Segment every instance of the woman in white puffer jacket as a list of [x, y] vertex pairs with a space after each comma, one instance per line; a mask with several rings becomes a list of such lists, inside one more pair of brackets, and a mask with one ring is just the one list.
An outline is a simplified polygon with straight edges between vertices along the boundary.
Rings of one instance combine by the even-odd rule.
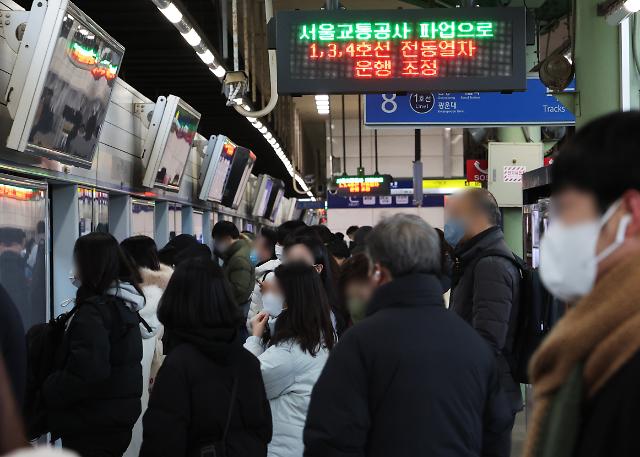
[[334, 331], [330, 316], [330, 308], [319, 276], [314, 268], [301, 263], [292, 263], [277, 267], [271, 290], [263, 295], [264, 310], [252, 320], [252, 335], [247, 340], [244, 347], [258, 357], [267, 395], [271, 407], [273, 427], [273, 436], [268, 448], [268, 457], [302, 457], [304, 449], [303, 432], [312, 390], [327, 360], [335, 341]]
[[[141, 400], [142, 412], [133, 428], [131, 442], [124, 456], [129, 457], [138, 457], [142, 441], [142, 418], [148, 406], [149, 394], [155, 375], [163, 358], [162, 340], [163, 328], [157, 317], [158, 305], [173, 272], [171, 268], [160, 263], [154, 240], [146, 236], [135, 236], [124, 240], [121, 244], [122, 249], [127, 253], [138, 268], [142, 279], [140, 286], [145, 296], [146, 302], [145, 307], [138, 313], [144, 321], [139, 325], [142, 336], [143, 352], [142, 364], [143, 390]], [[152, 368], [154, 361], [157, 366]]]
[[264, 227], [255, 241], [252, 252], [252, 261], [256, 264], [255, 271], [255, 281], [254, 289], [251, 296], [251, 303], [247, 318], [247, 329], [251, 335], [251, 321], [263, 308], [262, 297], [263, 293], [267, 291], [269, 285], [273, 279], [273, 271], [281, 264], [281, 260], [277, 258], [275, 247], [277, 243], [277, 234], [275, 230]]

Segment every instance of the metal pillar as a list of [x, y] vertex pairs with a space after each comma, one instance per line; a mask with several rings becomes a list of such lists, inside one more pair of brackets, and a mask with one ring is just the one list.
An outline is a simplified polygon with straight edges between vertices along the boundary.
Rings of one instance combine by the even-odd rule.
[[193, 207], [184, 205], [181, 209], [181, 217], [182, 225], [181, 229], [183, 234], [195, 235], [193, 220], [193, 213], [194, 215]]
[[71, 308], [63, 308], [70, 298], [74, 298], [77, 290], [69, 281], [69, 274], [73, 267], [73, 249], [79, 233], [78, 185], [73, 185], [53, 186], [51, 191], [52, 231], [52, 253], [54, 261], [53, 276], [53, 314], [55, 318]]
[[131, 218], [132, 214], [131, 205], [131, 197], [128, 195], [109, 195], [109, 209], [108, 213], [109, 217], [109, 229], [111, 234], [120, 242], [127, 238], [131, 235]]
[[164, 201], [159, 201], [155, 203], [154, 214], [154, 238], [158, 246], [161, 247], [165, 246], [169, 241], [169, 226], [168, 215], [169, 211], [168, 206], [168, 202]]

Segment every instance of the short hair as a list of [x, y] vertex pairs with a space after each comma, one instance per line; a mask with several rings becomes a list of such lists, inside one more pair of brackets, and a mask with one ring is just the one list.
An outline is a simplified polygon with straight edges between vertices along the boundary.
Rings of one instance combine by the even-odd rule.
[[270, 250], [271, 254], [270, 258], [274, 259], [276, 258], [275, 251], [275, 245], [277, 244], [278, 238], [276, 230], [272, 229], [268, 227], [263, 227], [260, 232], [260, 237], [264, 239]]
[[326, 294], [319, 276], [314, 268], [300, 262], [296, 262], [281, 265], [275, 269], [275, 275], [282, 290], [287, 307], [277, 319], [274, 332], [269, 343], [274, 346], [280, 342], [291, 341], [297, 342], [304, 351], [315, 356], [322, 347], [332, 349], [335, 342], [335, 336], [330, 314], [331, 310]]
[[365, 281], [369, 280], [370, 266], [370, 262], [368, 257], [364, 254], [360, 253], [353, 256], [348, 259], [342, 264], [339, 282], [339, 291], [344, 300], [345, 290], [348, 284], [352, 282]]
[[194, 236], [187, 234], [180, 234], [168, 242], [158, 253], [160, 262], [166, 265], [173, 266], [178, 263], [176, 259], [179, 257], [182, 252], [192, 248], [200, 244]]
[[135, 263], [138, 268], [145, 268], [156, 271], [160, 270], [160, 262], [157, 247], [155, 241], [150, 237], [143, 235], [139, 235], [130, 237], [121, 242], [120, 245], [124, 252], [130, 256], [131, 260]]
[[286, 238], [290, 235], [295, 231], [303, 227], [308, 226], [302, 221], [296, 220], [293, 220], [282, 223], [277, 229], [277, 243], [284, 246]]
[[165, 327], [170, 335], [172, 330], [180, 329], [185, 330], [197, 328], [217, 328], [238, 329], [243, 321], [240, 310], [234, 300], [222, 269], [210, 259], [194, 258], [180, 263], [173, 273], [159, 304], [158, 312], [158, 318]]
[[464, 198], [468, 198], [471, 202], [472, 206], [483, 214], [490, 225], [497, 226], [501, 224], [501, 216], [500, 209], [496, 200], [492, 193], [485, 189], [481, 188], [472, 188], [465, 191], [462, 195]]
[[417, 215], [403, 214], [397, 214], [384, 219], [375, 226], [367, 238], [367, 252], [371, 260], [375, 263], [379, 263], [388, 269], [395, 278], [417, 273], [440, 274], [441, 269], [440, 262], [441, 253], [438, 235], [430, 225]]
[[45, 223], [43, 220], [39, 220], [36, 226], [36, 233], [39, 234], [44, 234], [45, 232]]
[[19, 228], [11, 227], [0, 227], [0, 244], [8, 246], [15, 244], [20, 244], [24, 242], [26, 238], [26, 234], [25, 231]]
[[241, 233], [241, 235], [245, 236], [249, 241], [254, 241], [256, 237], [254, 233], [251, 231], [243, 230]]
[[212, 238], [220, 237], [224, 237], [228, 236], [235, 240], [240, 239], [240, 234], [238, 229], [234, 223], [230, 221], [218, 221], [214, 226], [212, 232]]
[[355, 225], [353, 225], [349, 227], [348, 228], [346, 231], [347, 236], [348, 236], [357, 231], [359, 227]]
[[640, 125], [640, 111], [618, 112], [596, 119], [577, 132], [575, 136], [561, 149], [552, 167], [552, 186], [555, 193], [570, 187], [592, 194], [596, 200], [600, 211], [603, 213], [629, 189], [640, 190], [640, 136], [638, 132]]
[[346, 243], [342, 238], [335, 237], [327, 244], [327, 248], [330, 254], [336, 258], [345, 259], [349, 258], [351, 253]]
[[362, 226], [357, 229], [354, 235], [354, 245], [352, 251], [354, 253], [364, 253], [366, 248], [368, 237], [373, 228], [374, 227], [368, 226]]
[[318, 224], [311, 227], [316, 232], [317, 236], [321, 239], [323, 243], [327, 244], [331, 242], [333, 240], [334, 236], [329, 228], [325, 225], [321, 224]]

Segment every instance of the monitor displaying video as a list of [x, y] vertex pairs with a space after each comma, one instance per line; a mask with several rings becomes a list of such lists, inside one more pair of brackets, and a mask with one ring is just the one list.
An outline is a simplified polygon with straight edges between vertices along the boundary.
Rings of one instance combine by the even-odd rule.
[[252, 214], [256, 217], [263, 217], [267, 208], [267, 206], [273, 187], [273, 180], [270, 176], [266, 175], [260, 175], [260, 178], [258, 186], [258, 191], [256, 199], [254, 204]]
[[238, 208], [246, 187], [247, 182], [256, 159], [256, 156], [248, 149], [241, 146], [237, 146], [225, 185], [223, 195], [221, 200], [221, 204], [234, 209]]

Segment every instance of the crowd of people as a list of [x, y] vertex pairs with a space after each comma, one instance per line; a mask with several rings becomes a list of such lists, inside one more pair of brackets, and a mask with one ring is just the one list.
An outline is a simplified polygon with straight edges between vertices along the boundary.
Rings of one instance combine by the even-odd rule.
[[[530, 298], [524, 296], [526, 269], [504, 240], [499, 204], [486, 189], [470, 189], [448, 199], [444, 231], [437, 231], [417, 215], [398, 214], [380, 221], [375, 227], [350, 227], [345, 234], [291, 220], [275, 228], [264, 227], [254, 236], [223, 220], [212, 227], [213, 250], [188, 235], [178, 235], [159, 251], [153, 239], [136, 235], [119, 243], [108, 233], [91, 233], [78, 239], [73, 252], [74, 266], [70, 279], [77, 288], [73, 309], [53, 322], [29, 329], [26, 348], [18, 309], [21, 305], [0, 287], [0, 455], [28, 456], [28, 440], [60, 440], [64, 456], [157, 456], [318, 457], [509, 456], [515, 415], [524, 408], [516, 366], [525, 356], [517, 342]], [[560, 153], [553, 168], [555, 217], [542, 242], [540, 276], [548, 291], [567, 304], [567, 311], [527, 361], [535, 395], [524, 456], [638, 456], [640, 447], [633, 434], [638, 424], [640, 365], [640, 309], [637, 304], [640, 264], [640, 139], [633, 129], [640, 124], [640, 114], [624, 113], [600, 119], [581, 130]], [[59, 343], [48, 349], [51, 361], [37, 355], [43, 341]]]

